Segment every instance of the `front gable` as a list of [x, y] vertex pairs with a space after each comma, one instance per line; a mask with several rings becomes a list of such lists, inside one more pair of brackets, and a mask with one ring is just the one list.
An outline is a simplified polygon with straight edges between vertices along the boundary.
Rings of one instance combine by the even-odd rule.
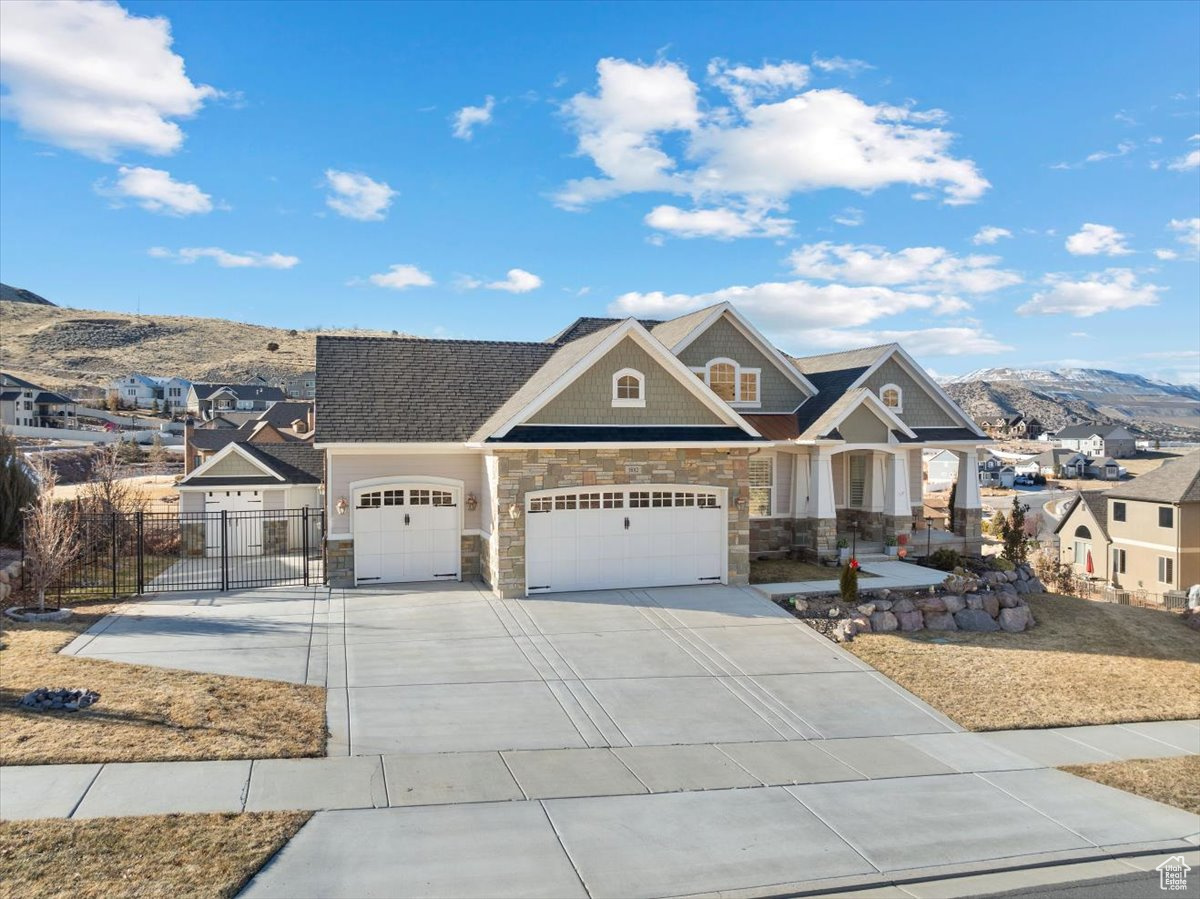
[[713, 360], [724, 359], [735, 361], [742, 369], [758, 370], [759, 374], [759, 405], [755, 410], [765, 412], [792, 412], [811, 395], [796, 382], [804, 377], [797, 372], [785, 371], [781, 366], [785, 364], [762, 350], [756, 340], [751, 339], [725, 312], [675, 354], [688, 368], [701, 369]]
[[239, 478], [250, 477], [261, 477], [267, 474], [273, 474], [243, 455], [232, 453], [216, 461], [202, 473], [204, 477]]
[[960, 420], [950, 413], [934, 392], [916, 378], [892, 355], [865, 377], [859, 386], [865, 387], [878, 397], [885, 387], [899, 387], [901, 394], [901, 407], [895, 414], [910, 427], [961, 427], [968, 419]]
[[[702, 401], [680, 381], [677, 374], [668, 370], [631, 337], [627, 336], [604, 354], [526, 421], [530, 424], [549, 425], [659, 425], [726, 426], [730, 423]], [[642, 375], [642, 405], [614, 405], [614, 376], [620, 372], [633, 372]]]
[[890, 436], [890, 428], [879, 416], [872, 407], [864, 403], [853, 410], [837, 426], [837, 430], [847, 443], [869, 443], [888, 444]]

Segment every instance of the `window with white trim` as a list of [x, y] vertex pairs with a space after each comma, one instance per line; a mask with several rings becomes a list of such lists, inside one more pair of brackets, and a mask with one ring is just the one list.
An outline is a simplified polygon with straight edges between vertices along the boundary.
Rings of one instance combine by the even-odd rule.
[[899, 413], [903, 411], [902, 397], [903, 395], [902, 390], [897, 384], [887, 384], [880, 388], [879, 396], [884, 405], [893, 411]]
[[1126, 573], [1126, 551], [1123, 549], [1112, 549], [1113, 571], [1114, 576], [1120, 574]]
[[1174, 581], [1173, 575], [1174, 573], [1174, 559], [1170, 557], [1158, 557], [1158, 578], [1159, 582], [1167, 585], [1173, 585]]
[[849, 457], [848, 474], [848, 506], [855, 508], [862, 508], [864, 503], [866, 479], [866, 456], [854, 454]]
[[699, 378], [704, 381], [719, 398], [733, 405], [756, 407], [761, 405], [760, 390], [761, 370], [756, 368], [744, 368], [734, 360], [725, 358], [710, 360], [704, 368], [693, 369]]
[[757, 457], [749, 459], [749, 513], [751, 517], [760, 518], [769, 517], [773, 514], [774, 502], [774, 460], [770, 457], [762, 458]]
[[645, 406], [645, 379], [642, 373], [634, 369], [627, 368], [617, 371], [612, 377], [612, 407], [636, 407], [641, 408]]

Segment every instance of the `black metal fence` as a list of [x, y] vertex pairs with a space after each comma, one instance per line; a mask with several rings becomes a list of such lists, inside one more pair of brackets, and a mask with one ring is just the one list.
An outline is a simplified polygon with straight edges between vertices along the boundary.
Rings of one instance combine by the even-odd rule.
[[324, 581], [324, 510], [306, 508], [269, 511], [182, 513], [86, 513], [81, 516], [78, 555], [48, 592], [64, 600], [186, 590], [228, 590], [277, 585], [316, 585]]

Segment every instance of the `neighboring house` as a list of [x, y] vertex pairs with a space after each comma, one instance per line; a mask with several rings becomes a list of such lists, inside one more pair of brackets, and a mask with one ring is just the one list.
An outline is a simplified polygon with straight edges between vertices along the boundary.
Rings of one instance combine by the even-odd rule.
[[922, 454], [926, 486], [933, 491], [947, 488], [954, 483], [958, 475], [958, 456], [949, 450], [938, 450], [924, 450]]
[[979, 481], [981, 486], [997, 488], [1010, 488], [1014, 487], [1015, 473], [1014, 466], [1005, 460], [990, 454], [986, 454], [979, 463]]
[[257, 383], [249, 384], [229, 384], [197, 383], [191, 385], [187, 400], [187, 411], [206, 420], [228, 412], [262, 412], [274, 403], [282, 401], [285, 397], [281, 388]]
[[326, 454], [327, 572], [332, 585], [482, 577], [500, 597], [578, 590], [712, 583], [746, 584], [753, 555], [788, 552], [833, 559], [838, 538], [857, 532], [859, 545], [910, 531], [923, 515], [922, 450], [949, 449], [958, 460], [958, 527], [970, 541], [981, 537], [977, 453], [987, 438], [924, 370], [897, 344], [811, 357], [789, 357], [774, 347], [730, 304], [724, 303], [667, 321], [582, 318], [548, 341], [513, 342], [322, 336], [317, 339], [316, 447]]
[[183, 412], [187, 409], [188, 396], [192, 385], [189, 380], [179, 377], [173, 377], [162, 381], [161, 385], [162, 401], [162, 407], [165, 412]]
[[1060, 448], [1081, 452], [1094, 457], [1128, 458], [1137, 454], [1136, 439], [1133, 434], [1124, 428], [1118, 426], [1074, 425], [1063, 429], [1055, 433], [1052, 440]]
[[1057, 529], [1065, 560], [1075, 563], [1078, 542], [1091, 546], [1096, 574], [1114, 586], [1127, 589], [1141, 588], [1153, 593], [1182, 590], [1200, 582], [1200, 451], [1165, 463], [1161, 467], [1099, 494], [1082, 494], [1087, 497], [1088, 515], [1080, 510], [1078, 502], [1070, 508]]
[[235, 425], [222, 417], [205, 423], [198, 428], [190, 417], [184, 427], [184, 448], [185, 474], [189, 474], [231, 443], [251, 443], [259, 445], [312, 441], [312, 407], [310, 403], [294, 402], [275, 403], [268, 409]]
[[[1110, 552], [1111, 540], [1107, 533], [1108, 503], [1105, 493], [1100, 491], [1079, 492], [1070, 502], [1054, 533], [1058, 536], [1062, 563], [1071, 566], [1076, 574], [1105, 580], [1110, 569]], [[1089, 554], [1092, 562], [1092, 573], [1086, 572]]]
[[[1042, 453], [1035, 457], [1033, 461], [1037, 463], [1040, 473], [1047, 477], [1076, 479], [1086, 477], [1088, 466], [1091, 460], [1084, 454], [1064, 449], [1055, 448]], [[1028, 467], [1027, 463], [1022, 463], [1022, 467]]]
[[1035, 418], [1025, 416], [1022, 412], [1014, 415], [990, 417], [981, 421], [982, 428], [990, 436], [997, 439], [1036, 439], [1045, 431], [1040, 422]]
[[0, 372], [0, 425], [51, 428], [77, 428], [77, 403], [69, 397], [7, 373]]
[[1103, 480], [1115, 481], [1120, 479], [1124, 471], [1114, 459], [1110, 458], [1090, 460], [1086, 469], [1087, 476]]
[[299, 399], [314, 399], [316, 394], [316, 371], [310, 371], [286, 377], [280, 384], [288, 398]]
[[162, 403], [163, 399], [162, 379], [157, 378], [137, 372], [133, 372], [111, 382], [110, 393], [116, 393], [122, 406], [132, 408], [152, 408], [155, 402]]

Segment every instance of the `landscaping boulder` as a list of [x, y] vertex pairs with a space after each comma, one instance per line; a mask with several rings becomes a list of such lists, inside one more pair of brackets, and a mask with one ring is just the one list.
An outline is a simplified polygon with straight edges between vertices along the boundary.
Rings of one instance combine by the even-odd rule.
[[1000, 604], [996, 594], [982, 594], [982, 609], [986, 612], [993, 618], [997, 617], [1000, 611]]
[[891, 610], [894, 614], [909, 613], [913, 612], [916, 608], [915, 602], [908, 598], [902, 598], [893, 604]]
[[893, 606], [893, 601], [883, 598], [872, 601], [876, 611], [890, 611]]
[[1030, 625], [1032, 617], [1027, 606], [1002, 609], [999, 614], [999, 625], [1005, 632], [1018, 633], [1023, 631]]
[[998, 593], [999, 603], [1002, 609], [1013, 608], [1019, 606], [1021, 602], [1017, 594], [1009, 592]]
[[11, 585], [6, 581], [0, 581], [0, 603], [6, 601], [11, 593]]
[[923, 629], [924, 625], [923, 616], [921, 612], [913, 610], [914, 611], [901, 611], [894, 614], [900, 630], [906, 632], [911, 632]]
[[865, 615], [857, 615], [849, 619], [854, 625], [857, 633], [869, 633], [872, 629], [871, 623], [869, 617]]
[[961, 596], [953, 594], [947, 594], [941, 598], [948, 614], [954, 614], [966, 607], [966, 603]]
[[958, 626], [953, 615], [944, 613], [925, 613], [923, 617], [925, 626], [927, 630], [952, 631], [958, 630]]
[[797, 612], [802, 612], [807, 611], [809, 607], [807, 601], [799, 597], [793, 597], [792, 601], [793, 607]]
[[987, 632], [999, 631], [1000, 627], [993, 618], [981, 609], [964, 608], [954, 614], [954, 619], [959, 629], [970, 631]]
[[916, 604], [918, 609], [927, 614], [931, 613], [938, 614], [945, 613], [947, 608], [945, 601], [941, 597], [935, 596], [921, 597]]
[[968, 595], [964, 597], [966, 604], [966, 608], [975, 610], [979, 610], [983, 609], [983, 598], [979, 595]]
[[877, 609], [876, 603], [865, 603], [857, 606], [857, 611], [863, 615], [868, 617], [874, 613]]
[[1020, 577], [1017, 570], [1013, 570], [1011, 571], [1005, 572], [1005, 577], [1010, 583], [1018, 581]]
[[870, 617], [871, 627], [874, 632], [889, 632], [897, 630], [899, 625], [896, 617], [891, 611], [877, 611]]

